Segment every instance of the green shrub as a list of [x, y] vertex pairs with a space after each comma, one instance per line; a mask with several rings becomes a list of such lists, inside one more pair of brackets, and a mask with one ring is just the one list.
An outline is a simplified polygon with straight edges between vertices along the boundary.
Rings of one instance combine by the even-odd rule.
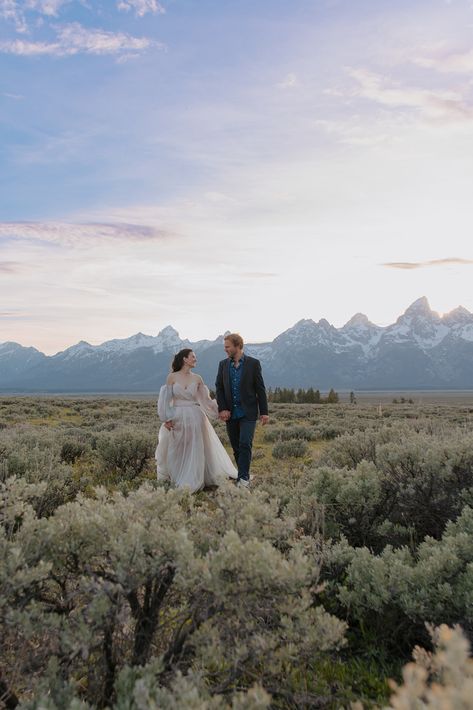
[[322, 575], [327, 582], [327, 594], [333, 609], [337, 613], [351, 619], [353, 623], [363, 628], [363, 634], [376, 639], [379, 645], [405, 647], [420, 640], [425, 622], [454, 624], [461, 623], [468, 633], [473, 633], [473, 607], [471, 603], [471, 591], [473, 587], [473, 509], [466, 507], [456, 522], [449, 523], [441, 540], [427, 538], [413, 553], [406, 546], [395, 550], [388, 544], [378, 556], [365, 547], [352, 548], [346, 540], [326, 547]]
[[[0, 649], [2, 690], [12, 690], [22, 707], [79, 710], [107, 707], [129, 710], [145, 708], [273, 708], [347, 707], [355, 700], [378, 705], [387, 704], [386, 677], [397, 677], [411, 645], [428, 642], [425, 622], [460, 624], [472, 639], [473, 539], [473, 419], [467, 407], [405, 404], [375, 406], [271, 405], [271, 425], [260, 433], [275, 446], [306, 447], [311, 438], [326, 439], [318, 467], [273, 465], [258, 478], [251, 494], [231, 486], [193, 496], [153, 484], [139, 486], [144, 476], [154, 475], [153, 455], [158, 427], [154, 401], [95, 398], [18, 398], [0, 399], [0, 415], [7, 427], [0, 430]], [[457, 643], [457, 632], [449, 631], [455, 638], [452, 646], [447, 638], [432, 656], [417, 651], [439, 668], [448, 655], [448, 670], [420, 675], [418, 662], [390, 701], [399, 709], [443, 699], [453, 707], [470, 696], [465, 646]], [[224, 425], [217, 422], [216, 431], [228, 444]], [[96, 481], [106, 481], [109, 490], [91, 488]], [[344, 625], [336, 617], [349, 621], [346, 644], [343, 640]], [[461, 670], [452, 683], [454, 666]]]
[[294, 458], [299, 458], [305, 456], [308, 450], [308, 445], [304, 440], [294, 439], [293, 440], [283, 441], [276, 443], [272, 450], [272, 456], [277, 459]]
[[[314, 551], [291, 537], [291, 528], [275, 517], [275, 505], [256, 492], [249, 501], [247, 493], [229, 485], [217, 494], [218, 510], [210, 516], [193, 509], [195, 500], [183, 491], [155, 489], [146, 484], [126, 496], [97, 489], [95, 499], [81, 498], [57, 509], [49, 519], [38, 520], [24, 496], [36, 495], [35, 490], [22, 494], [15, 481], [8, 481], [1, 493], [8, 520], [18, 522], [0, 540], [5, 564], [0, 577], [5, 649], [13, 642], [21, 652], [14, 656], [5, 654], [7, 678], [24, 678], [30, 697], [48, 687], [50, 697], [64, 700], [77, 677], [82, 679], [82, 700], [97, 707], [113, 704], [124, 680], [119, 671], [134, 667], [137, 680], [144, 671], [138, 670], [154, 659], [152, 694], [165, 699], [181, 677], [196, 669], [203, 680], [199, 690], [216, 696], [221, 689], [238, 689], [263, 707], [268, 697], [261, 691], [251, 690], [255, 683], [270, 688], [274, 699], [291, 707], [302, 690], [299, 679], [314, 661], [343, 644], [345, 624], [326, 613], [308, 592], [317, 582], [319, 565], [314, 563]], [[308, 692], [310, 703], [319, 699]]]
[[60, 457], [62, 462], [69, 463], [73, 463], [84, 454], [87, 449], [86, 445], [83, 442], [75, 440], [69, 440], [64, 442], [61, 448]]
[[416, 646], [413, 653], [414, 662], [407, 664], [403, 671], [403, 684], [391, 683], [394, 691], [388, 710], [411, 710], [417, 708], [436, 710], [440, 708], [449, 708], [453, 710], [470, 707], [473, 694], [473, 661], [470, 655], [470, 645], [459, 628], [450, 628], [443, 623], [439, 628], [429, 628], [434, 646], [434, 652], [428, 652]]
[[473, 501], [473, 441], [469, 434], [457, 432], [448, 436], [434, 436], [423, 431], [407, 431], [398, 427], [341, 436], [330, 445], [322, 455], [321, 462], [327, 465], [307, 474], [302, 484], [307, 486], [301, 495], [307, 497], [313, 495], [327, 506], [327, 520], [335, 524], [330, 529], [346, 536], [352, 545], [367, 545], [377, 550], [387, 543], [394, 545], [415, 544], [429, 535], [440, 539], [448, 520], [455, 520], [464, 505]]
[[153, 457], [156, 446], [156, 440], [151, 436], [130, 430], [100, 436], [97, 442], [97, 451], [105, 474], [116, 474], [132, 480], [142, 474], [149, 460]]

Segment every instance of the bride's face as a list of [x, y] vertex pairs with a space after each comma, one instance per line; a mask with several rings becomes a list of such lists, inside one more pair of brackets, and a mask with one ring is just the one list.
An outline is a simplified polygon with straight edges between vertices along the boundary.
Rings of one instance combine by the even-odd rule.
[[188, 356], [183, 360], [184, 364], [191, 368], [195, 367], [197, 360], [195, 353], [193, 351], [191, 352], [190, 352]]

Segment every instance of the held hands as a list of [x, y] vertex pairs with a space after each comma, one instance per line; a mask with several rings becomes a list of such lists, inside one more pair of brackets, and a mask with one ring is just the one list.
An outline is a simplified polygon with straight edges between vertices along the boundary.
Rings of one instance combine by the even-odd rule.
[[164, 423], [165, 428], [169, 430], [170, 432], [173, 428], [173, 421], [171, 420], [169, 420]]
[[[218, 416], [221, 421], [226, 422], [231, 418], [231, 412], [227, 410], [224, 410], [220, 411]], [[260, 420], [262, 425], [264, 425], [268, 424], [269, 420], [269, 416], [267, 415], [261, 415]]]

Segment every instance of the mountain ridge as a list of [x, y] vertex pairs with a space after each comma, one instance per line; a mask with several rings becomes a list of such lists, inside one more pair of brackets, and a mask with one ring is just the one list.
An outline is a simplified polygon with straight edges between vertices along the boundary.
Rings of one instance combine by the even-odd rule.
[[[338, 329], [322, 317], [318, 322], [303, 318], [268, 342], [246, 344], [245, 351], [261, 359], [266, 382], [270, 386], [281, 386], [353, 389], [469, 389], [473, 387], [473, 315], [461, 305], [441, 316], [430, 308], [427, 298], [423, 296], [412, 303], [392, 325], [376, 326], [363, 313], [357, 313]], [[37, 349], [12, 342], [0, 343], [0, 391], [107, 392], [158, 390], [166, 376], [173, 353], [184, 347], [193, 347], [198, 357], [197, 370], [212, 387], [218, 361], [225, 357], [222, 346], [223, 334], [212, 340], [191, 341], [181, 338], [174, 326], [168, 325], [153, 336], [139, 332], [127, 338], [109, 340], [95, 346], [83, 340], [49, 357]]]

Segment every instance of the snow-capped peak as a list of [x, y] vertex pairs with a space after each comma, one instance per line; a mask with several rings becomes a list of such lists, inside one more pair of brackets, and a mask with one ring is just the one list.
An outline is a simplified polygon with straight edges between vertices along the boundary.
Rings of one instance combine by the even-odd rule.
[[432, 311], [427, 298], [424, 296], [415, 301], [407, 308], [405, 312], [398, 320], [398, 321], [415, 318], [422, 318], [432, 320], [438, 320], [439, 318], [438, 314]]
[[96, 346], [99, 350], [107, 352], [131, 351], [141, 347], [151, 347], [154, 343], [156, 339], [152, 336], [146, 335], [140, 332], [127, 338], [119, 339], [113, 339], [105, 342], [98, 346]]
[[325, 319], [321, 319], [317, 323], [311, 319], [302, 319], [274, 339], [273, 343], [279, 347], [284, 346], [298, 346], [309, 347], [317, 343], [324, 343], [328, 344], [331, 340], [333, 335], [336, 334], [336, 329]]
[[0, 355], [11, 355], [15, 353], [23, 353], [28, 352], [32, 354], [36, 353], [42, 355], [40, 351], [32, 346], [23, 346], [20, 344], [13, 341], [6, 341], [1, 343], [0, 344]]
[[79, 357], [94, 350], [94, 346], [86, 341], [82, 340], [81, 341], [61, 352], [57, 353], [54, 357], [60, 357], [67, 359], [72, 358]]
[[457, 307], [448, 313], [443, 315], [442, 322], [447, 324], [451, 326], [456, 325], [462, 325], [473, 321], [473, 314], [466, 309], [462, 305]]
[[374, 328], [377, 326], [370, 322], [368, 318], [365, 314], [359, 312], [354, 315], [350, 319], [342, 328], [342, 330], [357, 330], [370, 328]]
[[324, 318], [323, 318], [319, 320], [316, 325], [325, 330], [331, 330], [335, 328], [330, 324], [328, 320]]
[[7, 341], [0, 343], [0, 350], [8, 352], [13, 352], [22, 348], [24, 347], [20, 345], [20, 344], [13, 341]]
[[159, 332], [157, 337], [161, 339], [164, 342], [172, 341], [173, 342], [177, 341], [181, 342], [180, 340], [178, 331], [170, 325], [168, 325]]

